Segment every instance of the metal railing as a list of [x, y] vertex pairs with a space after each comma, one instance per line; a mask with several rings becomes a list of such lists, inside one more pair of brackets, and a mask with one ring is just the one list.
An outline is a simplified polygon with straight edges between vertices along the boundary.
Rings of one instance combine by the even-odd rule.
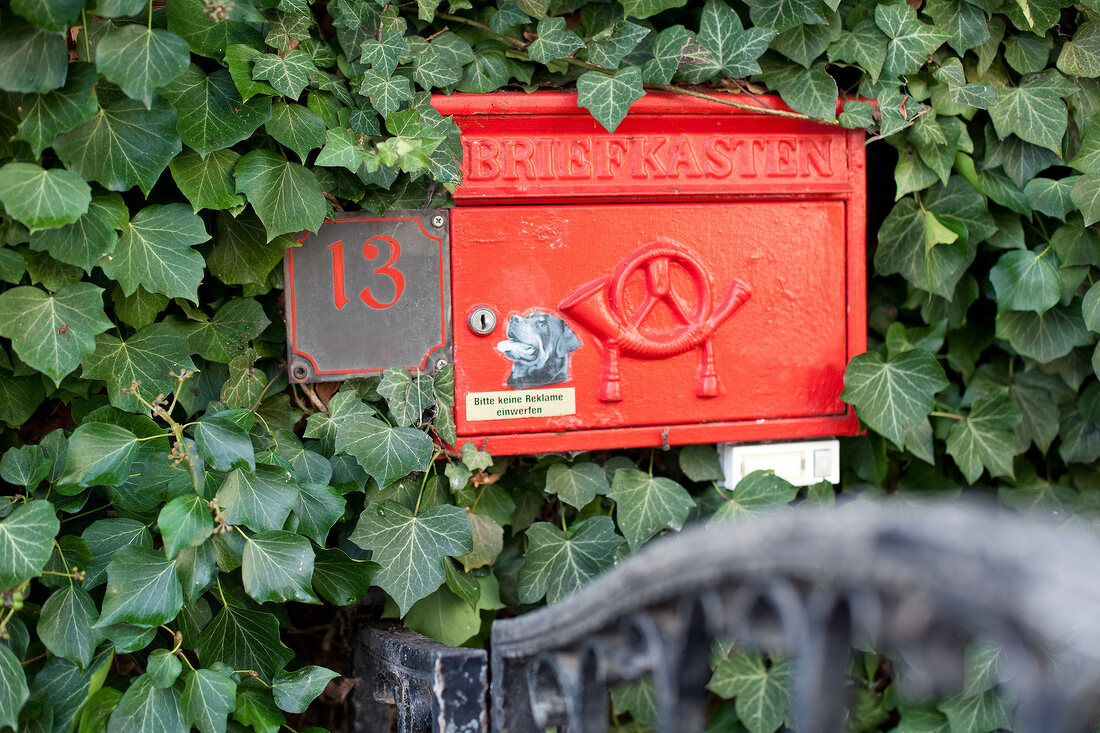
[[904, 659], [899, 681], [913, 698], [960, 688], [966, 642], [980, 637], [1002, 644], [1001, 685], [1015, 702], [1016, 731], [1085, 731], [1100, 707], [1100, 540], [1091, 531], [1008, 514], [998, 508], [961, 503], [914, 507], [858, 501], [841, 508], [799, 508], [709, 528], [697, 528], [655, 541], [568, 598], [519, 617], [495, 621], [489, 653], [439, 644], [399, 627], [366, 625], [359, 629], [358, 673], [361, 689], [355, 723], [363, 733], [386, 730], [413, 731], [524, 733], [556, 726], [559, 732], [591, 733], [608, 728], [608, 689], [653, 675], [662, 732], [704, 730], [710, 653], [716, 639], [736, 639], [738, 645], [789, 652], [795, 664], [792, 717], [797, 730], [812, 733], [843, 730], [846, 713], [846, 667], [853, 640]]

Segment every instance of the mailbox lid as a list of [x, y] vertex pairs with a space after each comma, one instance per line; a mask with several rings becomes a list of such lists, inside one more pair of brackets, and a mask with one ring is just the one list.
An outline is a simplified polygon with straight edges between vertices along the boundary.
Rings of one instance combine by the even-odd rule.
[[[851, 414], [839, 399], [846, 363], [862, 341], [851, 336], [852, 318], [862, 319], [863, 306], [850, 313], [849, 296], [862, 297], [862, 288], [849, 280], [864, 264], [849, 262], [850, 202], [843, 199], [789, 199], [693, 203], [601, 204], [457, 207], [452, 213], [452, 298], [455, 316], [456, 419], [460, 436], [618, 428], [843, 416]], [[516, 376], [516, 366], [529, 351], [516, 332], [534, 329], [542, 316], [551, 331], [559, 320], [575, 337], [575, 344], [562, 333], [565, 366], [544, 368], [541, 377]], [[488, 335], [476, 334], [466, 320], [480, 306], [496, 313], [498, 326]], [[618, 396], [609, 394], [607, 364], [613, 350], [618, 352]], [[656, 294], [655, 302], [631, 332], [629, 321], [648, 308], [646, 294]], [[728, 316], [720, 312], [727, 298], [742, 299]], [[493, 450], [509, 452], [507, 439], [493, 439]], [[713, 362], [712, 381], [704, 364], [708, 345]], [[502, 406], [498, 394], [521, 398]]]

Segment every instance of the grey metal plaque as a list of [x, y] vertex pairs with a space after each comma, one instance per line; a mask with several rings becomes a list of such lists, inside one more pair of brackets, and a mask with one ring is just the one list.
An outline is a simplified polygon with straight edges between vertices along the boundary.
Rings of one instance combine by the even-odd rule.
[[326, 222], [316, 234], [307, 233], [300, 240], [301, 246], [286, 250], [284, 266], [289, 377], [294, 382], [332, 381], [375, 374], [388, 367], [401, 366], [412, 369], [435, 370], [450, 360], [451, 332], [449, 215], [445, 209], [391, 211], [380, 217], [361, 211], [338, 214], [335, 220]]

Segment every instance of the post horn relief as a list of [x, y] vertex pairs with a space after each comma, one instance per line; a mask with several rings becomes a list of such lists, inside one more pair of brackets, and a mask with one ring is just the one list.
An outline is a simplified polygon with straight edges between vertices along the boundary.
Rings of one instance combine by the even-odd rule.
[[[619, 263], [613, 274], [590, 282], [577, 289], [558, 308], [596, 337], [604, 349], [599, 399], [605, 402], [621, 401], [619, 356], [650, 360], [666, 359], [699, 347], [700, 359], [695, 381], [695, 394], [702, 399], [717, 396], [719, 391], [712, 339], [717, 328], [751, 297], [751, 290], [745, 283], [733, 278], [723, 299], [715, 308], [712, 303], [712, 288], [703, 266], [696, 257], [680, 244], [667, 239], [657, 239], [642, 245]], [[671, 316], [671, 326], [653, 327], [650, 323], [658, 306], [663, 306]]]

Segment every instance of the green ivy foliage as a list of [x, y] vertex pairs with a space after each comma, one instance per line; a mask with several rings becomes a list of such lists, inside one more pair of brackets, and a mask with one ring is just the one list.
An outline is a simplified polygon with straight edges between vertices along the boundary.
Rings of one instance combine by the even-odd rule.
[[[470, 445], [452, 451], [454, 387], [450, 367], [430, 376], [395, 370], [328, 391], [287, 384], [279, 264], [296, 231], [315, 230], [332, 211], [443, 206], [461, 178], [458, 128], [430, 105], [431, 94], [575, 86], [579, 104], [612, 131], [648, 89], [708, 97], [715, 91], [778, 92], [792, 115], [869, 132], [872, 168], [894, 164], [895, 200], [873, 203], [869, 297], [870, 352], [851, 360], [843, 397], [855, 406], [869, 432], [846, 442], [843, 494], [927, 493], [950, 497], [973, 485], [991, 486], [1006, 506], [1094, 519], [1100, 439], [1100, 286], [1093, 285], [1100, 250], [1100, 13], [1095, 0], [511, 0], [425, 0], [398, 6], [381, 0], [13, 0], [0, 8], [0, 446], [0, 728], [61, 731], [200, 730], [275, 730], [308, 707], [335, 675], [284, 644], [296, 604], [349, 605], [378, 587], [408, 626], [448, 643], [480, 644], [492, 617], [559, 600], [654, 537], [693, 522], [731, 520], [795, 501], [832, 502], [836, 492], [825, 484], [800, 491], [771, 475], [752, 474], [727, 492], [711, 446], [629, 456], [590, 454], [497, 460]], [[967, 686], [958, 696], [914, 706], [895, 700], [890, 665], [866, 653], [851, 670], [858, 730], [985, 731], [1009, 727], [1011, 710], [995, 693], [997, 648], [976, 644], [968, 658]], [[790, 666], [781, 656], [736, 652], [715, 655], [711, 692], [732, 702], [717, 706], [708, 730], [771, 733], [789, 719]], [[654, 721], [653, 686], [647, 680], [613, 691], [613, 710], [619, 729], [643, 729]]]

